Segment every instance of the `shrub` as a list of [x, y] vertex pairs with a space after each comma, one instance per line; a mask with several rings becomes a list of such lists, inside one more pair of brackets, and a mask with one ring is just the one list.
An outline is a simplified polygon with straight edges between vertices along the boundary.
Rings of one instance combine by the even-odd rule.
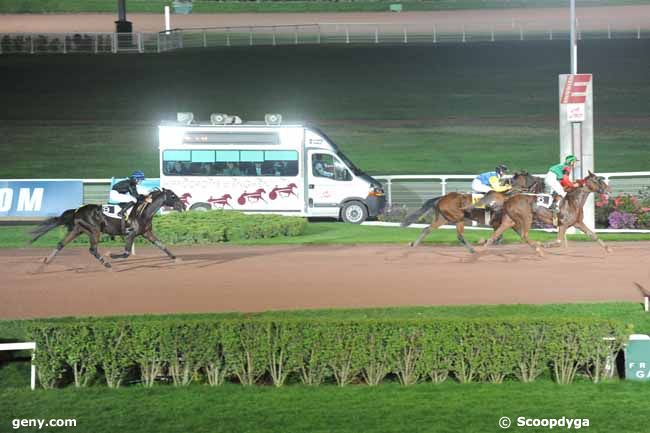
[[34, 321], [30, 327], [30, 336], [37, 342], [36, 363], [41, 385], [47, 388], [73, 383], [83, 387], [97, 374], [102, 374], [109, 388], [117, 388], [123, 383], [139, 382], [150, 387], [161, 377], [171, 377], [173, 384], [183, 386], [195, 381], [218, 385], [229, 379], [248, 386], [270, 382], [277, 386], [285, 385], [290, 377], [298, 377], [302, 383], [314, 385], [329, 381], [344, 386], [354, 383], [379, 384], [392, 372], [402, 385], [410, 385], [426, 379], [438, 384], [451, 376], [463, 383], [477, 381], [499, 383], [510, 378], [530, 382], [545, 372], [559, 383], [571, 383], [579, 374], [597, 383], [607, 376], [612, 358], [621, 348], [624, 334], [630, 331], [618, 322], [593, 319], [475, 319], [363, 320], [283, 319], [229, 318], [173, 316], [156, 318], [133, 318], [129, 321], [108, 319], [69, 321]]

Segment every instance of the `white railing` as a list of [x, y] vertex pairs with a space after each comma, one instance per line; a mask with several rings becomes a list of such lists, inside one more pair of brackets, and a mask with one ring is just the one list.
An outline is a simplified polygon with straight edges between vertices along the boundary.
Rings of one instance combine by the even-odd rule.
[[[390, 23], [321, 23], [293, 25], [210, 27], [176, 29], [154, 33], [0, 33], [0, 54], [21, 53], [35, 54], [56, 53], [158, 53], [175, 49], [241, 46], [265, 46], [319, 44], [422, 44], [457, 43], [569, 39], [569, 29], [556, 24], [532, 21], [524, 22], [514, 21], [483, 23], [474, 22], [447, 24], [443, 22], [426, 24]], [[650, 38], [650, 22], [639, 20], [638, 24], [610, 22], [581, 22], [578, 28], [578, 39], [641, 39]]]
[[[409, 209], [418, 208], [424, 200], [454, 191], [461, 192], [471, 192], [471, 182], [477, 175], [440, 175], [377, 175], [373, 177], [383, 183], [386, 193], [388, 203], [391, 207], [394, 203], [404, 206]], [[603, 176], [611, 187], [613, 195], [622, 194], [637, 194], [643, 187], [650, 187], [650, 170], [640, 172], [614, 172], [598, 173], [598, 175]], [[537, 174], [536, 176], [542, 177], [545, 175]]]

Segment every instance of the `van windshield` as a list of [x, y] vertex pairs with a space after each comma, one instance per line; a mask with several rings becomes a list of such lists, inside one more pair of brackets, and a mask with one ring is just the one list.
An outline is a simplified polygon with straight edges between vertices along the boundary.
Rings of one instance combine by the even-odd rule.
[[345, 156], [341, 151], [337, 149], [336, 154], [346, 165], [356, 176], [364, 175], [365, 173], [360, 169], [354, 165], [354, 163]]
[[342, 153], [334, 141], [324, 133], [318, 128], [311, 126], [310, 125], [310, 129], [314, 131], [318, 135], [324, 138], [332, 147], [335, 151], [336, 155], [344, 162], [353, 173], [357, 176], [365, 175], [365, 173], [360, 169], [349, 159]]

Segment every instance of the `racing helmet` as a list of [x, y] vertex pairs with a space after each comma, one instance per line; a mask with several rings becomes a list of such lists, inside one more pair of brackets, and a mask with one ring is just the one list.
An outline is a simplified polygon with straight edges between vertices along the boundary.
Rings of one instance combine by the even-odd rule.
[[576, 157], [577, 156], [571, 155], [567, 155], [565, 159], [565, 163], [568, 164], [578, 161]]
[[503, 164], [500, 164], [496, 166], [495, 171], [498, 175], [502, 175], [507, 172], [508, 172], [508, 168], [507, 166]]
[[139, 170], [135, 170], [130, 177], [134, 179], [139, 182], [145, 180], [145, 176], [143, 171]]

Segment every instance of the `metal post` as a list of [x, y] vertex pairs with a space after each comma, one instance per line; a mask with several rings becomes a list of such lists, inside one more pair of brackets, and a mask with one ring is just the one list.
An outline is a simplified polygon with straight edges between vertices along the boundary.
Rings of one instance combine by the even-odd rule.
[[462, 28], [462, 42], [465, 43], [466, 41], [466, 37], [465, 26], [463, 23]]
[[273, 26], [273, 32], [272, 36], [273, 46], [276, 46], [276, 37], [277, 27], [275, 26]]
[[35, 390], [36, 386], [36, 367], [34, 362], [35, 360], [35, 353], [36, 347], [35, 345], [33, 351], [32, 349], [31, 365], [30, 386], [31, 390]]
[[523, 29], [521, 25], [522, 24], [519, 24], [520, 40], [522, 41], [524, 40]]
[[640, 26], [638, 26], [637, 29], [637, 39], [641, 39], [641, 35]]
[[63, 37], [63, 53], [65, 54], [67, 53], [66, 40], [67, 36], [64, 32], [62, 39]]
[[207, 36], [205, 28], [203, 31], [203, 47], [206, 48], [207, 46]]
[[33, 54], [34, 54], [34, 40], [33, 35], [30, 35], [30, 53]]
[[549, 31], [549, 40], [553, 41], [551, 40], [553, 40], [553, 32], [552, 27]]
[[437, 35], [436, 26], [434, 23], [433, 28], [433, 42], [434, 44], [437, 43]]
[[345, 28], [346, 32], [346, 43], [349, 44], [350, 42], [349, 30], [349, 26], [347, 24]]
[[495, 34], [494, 25], [492, 25], [491, 28], [491, 42], [495, 42]]
[[321, 42], [321, 29], [320, 25], [318, 25], [318, 29], [317, 42], [319, 45]]
[[144, 45], [143, 41], [142, 32], [139, 32], [138, 35], [138, 40], [139, 52], [142, 53], [144, 52]]
[[570, 0], [570, 44], [571, 66], [571, 74], [577, 74], [577, 54], [576, 31], [576, 21], [575, 0]]
[[390, 178], [388, 178], [387, 181], [387, 196], [388, 206], [392, 206], [392, 182]]
[[298, 45], [298, 28], [296, 25], [294, 28], [294, 44], [297, 45]]
[[161, 52], [160, 41], [160, 33], [157, 33], [157, 53], [160, 53]]
[[378, 27], [375, 27], [375, 43], [377, 44], [379, 42], [378, 35]]
[[608, 39], [611, 39], [611, 26], [608, 22]]
[[253, 31], [252, 27], [249, 27], [249, 45], [252, 46], [253, 44]]
[[226, 28], [226, 44], [229, 48], [231, 46], [230, 37], [230, 29], [228, 28]]
[[407, 28], [405, 25], [403, 28], [404, 39], [403, 41], [406, 45], [408, 42], [408, 37]]
[[441, 180], [441, 195], [443, 195], [443, 197], [446, 193], [447, 178], [446, 177], [442, 177]]
[[113, 33], [112, 36], [112, 43], [111, 50], [113, 54], [117, 53], [117, 39], [118, 35], [117, 33]]
[[94, 35], [95, 36], [94, 43], [94, 53], [97, 54], [98, 52], [98, 44], [99, 36], [96, 32]]

